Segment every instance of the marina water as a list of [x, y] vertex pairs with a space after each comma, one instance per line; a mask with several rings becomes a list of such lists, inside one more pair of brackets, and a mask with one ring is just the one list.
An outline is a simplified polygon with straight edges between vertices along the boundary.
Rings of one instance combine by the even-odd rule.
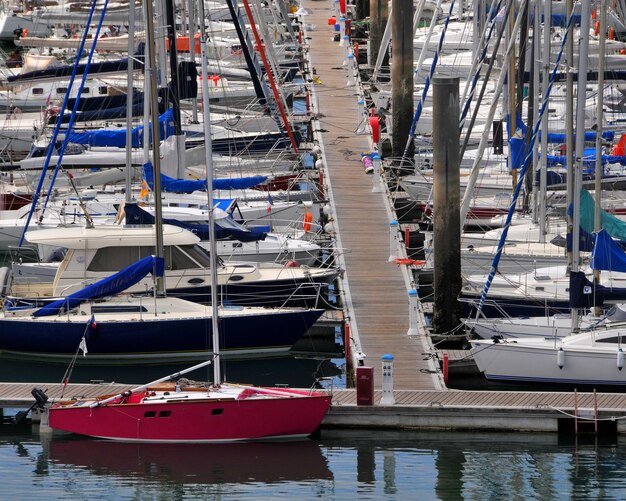
[[163, 499], [172, 500], [195, 499], [399, 499], [483, 500], [514, 499], [537, 500], [568, 499], [626, 499], [626, 446], [622, 437], [606, 443], [592, 439], [564, 440], [552, 434], [436, 433], [341, 431], [323, 431], [319, 439], [294, 442], [225, 444], [219, 445], [139, 444], [121, 443], [72, 437], [44, 439], [25, 430], [19, 434], [13, 426], [11, 433], [0, 436], [0, 480], [3, 486], [1, 499]]

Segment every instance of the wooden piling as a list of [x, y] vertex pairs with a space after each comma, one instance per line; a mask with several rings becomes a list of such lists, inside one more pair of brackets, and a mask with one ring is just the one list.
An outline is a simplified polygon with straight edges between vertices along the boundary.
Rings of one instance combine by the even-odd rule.
[[460, 305], [458, 298], [461, 288], [460, 227], [460, 175], [459, 171], [460, 161], [459, 120], [459, 77], [434, 77], [433, 82], [433, 153], [434, 175], [434, 234], [434, 304], [433, 331], [438, 334], [448, 333], [457, 328], [460, 322]]
[[[392, 67], [391, 71], [392, 87], [392, 108], [393, 112], [392, 127], [392, 157], [401, 157], [406, 147], [414, 114], [413, 87], [414, 82], [413, 75], [413, 0], [392, 0]], [[415, 152], [412, 141], [407, 152], [408, 158], [412, 158]]]
[[373, 66], [377, 60], [383, 35], [388, 18], [388, 2], [385, 0], [370, 0], [370, 29], [369, 40], [370, 44], [368, 52], [368, 57], [370, 65]]

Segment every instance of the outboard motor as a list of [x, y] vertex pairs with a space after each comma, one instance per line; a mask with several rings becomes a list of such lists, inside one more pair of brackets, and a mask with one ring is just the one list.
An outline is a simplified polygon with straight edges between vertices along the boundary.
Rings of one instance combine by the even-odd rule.
[[36, 408], [40, 409], [44, 409], [47, 402], [49, 398], [44, 391], [38, 388], [33, 388], [31, 391], [32, 396], [34, 397], [35, 401], [28, 410], [23, 411], [19, 411], [16, 415], [14, 419], [14, 424], [21, 424], [30, 412]]

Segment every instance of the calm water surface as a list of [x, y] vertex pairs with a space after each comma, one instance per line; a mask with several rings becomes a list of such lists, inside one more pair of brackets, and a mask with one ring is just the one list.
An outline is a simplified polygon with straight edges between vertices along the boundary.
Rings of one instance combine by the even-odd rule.
[[527, 434], [399, 433], [324, 431], [319, 439], [284, 443], [233, 444], [210, 446], [131, 444], [72, 438], [43, 439], [26, 431], [20, 435], [12, 428], [0, 436], [0, 480], [3, 499], [139, 499], [177, 500], [188, 499], [439, 499], [447, 500], [462, 499], [482, 500], [495, 499], [626, 499], [626, 439], [609, 443], [562, 441], [555, 435]]

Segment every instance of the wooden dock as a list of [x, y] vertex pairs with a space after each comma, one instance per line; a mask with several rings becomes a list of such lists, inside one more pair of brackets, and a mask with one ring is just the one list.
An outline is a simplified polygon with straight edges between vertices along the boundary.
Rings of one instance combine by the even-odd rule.
[[[394, 392], [395, 405], [357, 405], [357, 394], [355, 390], [334, 390], [333, 403], [322, 424], [322, 429], [360, 428], [383, 429], [415, 429], [558, 432], [564, 422], [572, 423], [578, 415], [578, 429], [585, 429], [583, 425], [608, 424], [614, 427], [614, 432], [626, 434], [626, 394], [611, 394], [539, 392], [519, 392], [398, 390]], [[7, 408], [28, 408], [34, 401], [30, 391], [35, 385], [43, 389], [52, 401], [62, 398], [85, 397], [120, 393], [135, 386], [114, 383], [90, 384], [68, 384], [65, 388], [59, 383], [0, 383], [0, 410]], [[381, 392], [374, 392], [374, 403], [380, 402]]]
[[394, 379], [396, 388], [432, 390], [444, 388], [436, 363], [423, 353], [433, 352], [424, 329], [416, 336], [408, 336], [410, 276], [399, 265], [389, 262], [390, 250], [390, 222], [395, 219], [384, 187], [381, 193], [372, 193], [372, 176], [365, 173], [361, 160], [361, 152], [372, 151], [371, 134], [356, 134], [359, 119], [357, 101], [362, 98], [359, 85], [347, 86], [348, 70], [343, 65], [347, 49], [331, 39], [336, 32], [326, 23], [332, 14], [329, 3], [305, 0], [302, 5], [309, 13], [303, 22], [316, 27], [306, 32], [310, 53], [311, 69], [322, 82], [314, 85], [315, 98], [313, 103], [317, 137], [323, 152], [326, 176], [326, 193], [334, 209], [333, 219], [341, 265], [345, 272], [343, 287], [347, 315], [354, 343], [352, 353], [357, 365], [360, 352], [365, 356], [364, 365], [373, 367], [376, 388], [381, 384], [381, 356], [388, 353], [394, 356]]

